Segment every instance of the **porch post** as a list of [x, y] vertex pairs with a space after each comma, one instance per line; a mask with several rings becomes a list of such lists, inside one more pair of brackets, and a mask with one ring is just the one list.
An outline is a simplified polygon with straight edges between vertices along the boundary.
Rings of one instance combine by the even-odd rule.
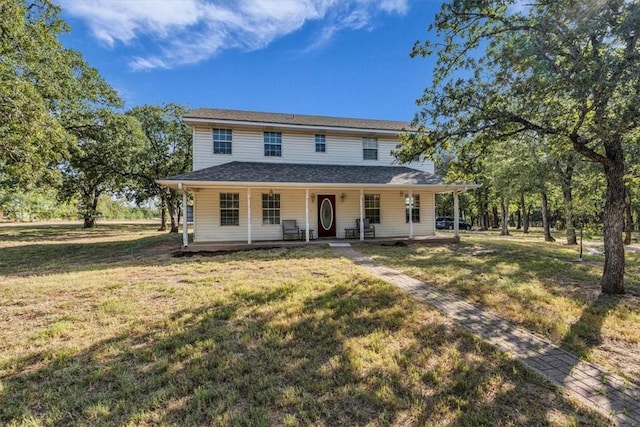
[[251, 220], [251, 188], [247, 188], [247, 243], [250, 244], [252, 243], [252, 238], [251, 231], [252, 233]]
[[183, 187], [182, 191], [183, 195], [182, 200], [182, 205], [183, 213], [182, 211], [183, 223], [183, 247], [187, 247], [188, 245], [188, 235], [187, 206], [187, 189]]
[[307, 244], [309, 241], [309, 236], [310, 232], [309, 227], [309, 192], [308, 188], [306, 189], [305, 190], [305, 221], [306, 239]]
[[414, 235], [414, 227], [412, 215], [414, 202], [413, 204], [413, 194], [411, 188], [409, 191], [408, 218], [409, 220], [409, 239], [413, 239]]
[[458, 191], [457, 189], [453, 191], [454, 201], [454, 236], [458, 238], [459, 238], [460, 235], [459, 230], [459, 221], [460, 217], [459, 212], [459, 204]]
[[363, 189], [360, 189], [360, 228], [359, 232], [361, 241], [364, 241], [364, 196]]

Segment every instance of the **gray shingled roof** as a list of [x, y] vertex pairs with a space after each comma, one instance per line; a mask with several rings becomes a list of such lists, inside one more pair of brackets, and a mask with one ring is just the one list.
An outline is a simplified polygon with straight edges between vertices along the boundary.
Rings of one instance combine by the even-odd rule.
[[386, 166], [360, 166], [304, 164], [239, 162], [236, 161], [160, 180], [160, 182], [174, 181], [211, 182], [231, 183], [236, 182], [269, 183], [312, 184], [356, 184], [379, 185], [447, 185], [440, 176], [406, 167]]
[[237, 110], [200, 108], [186, 113], [183, 118], [187, 121], [197, 121], [197, 119], [228, 121], [236, 121], [252, 123], [279, 124], [303, 126], [362, 129], [393, 131], [412, 130], [410, 123], [401, 121], [379, 120], [336, 117], [279, 113], [257, 112]]

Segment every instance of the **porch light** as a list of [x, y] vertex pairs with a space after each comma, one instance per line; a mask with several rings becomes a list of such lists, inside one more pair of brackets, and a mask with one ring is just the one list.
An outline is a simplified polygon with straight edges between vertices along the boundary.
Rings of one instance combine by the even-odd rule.
[[344, 201], [346, 197], [346, 194], [345, 193], [341, 193], [340, 198], [341, 202], [345, 202]]
[[311, 202], [314, 203], [315, 201], [316, 196], [315, 193], [311, 193], [310, 196]]
[[270, 195], [268, 196], [273, 196], [273, 194], [274, 194], [272, 189], [270, 189], [268, 194]]
[[401, 190], [399, 194], [400, 194], [400, 197], [404, 197], [405, 196], [404, 191]]

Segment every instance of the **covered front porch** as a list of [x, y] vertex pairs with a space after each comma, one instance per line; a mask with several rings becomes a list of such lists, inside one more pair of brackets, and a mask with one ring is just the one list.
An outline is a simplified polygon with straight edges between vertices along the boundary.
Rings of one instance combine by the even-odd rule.
[[[435, 236], [435, 193], [453, 192], [457, 218], [458, 216], [458, 194], [476, 186], [472, 184], [447, 184], [437, 175], [403, 167], [314, 165], [233, 162], [158, 181], [161, 184], [183, 191], [183, 206], [186, 207], [189, 193], [193, 198], [193, 213], [194, 235], [193, 242], [189, 242], [187, 228], [183, 227], [183, 243], [186, 248], [191, 244], [225, 244], [236, 242], [251, 245], [260, 242], [282, 241], [287, 235], [283, 226], [293, 225], [295, 231], [289, 234], [293, 240], [303, 239], [304, 243], [311, 243], [314, 239], [329, 240], [357, 239], [363, 241], [370, 238], [388, 239], [399, 238], [408, 240]], [[456, 226], [454, 237], [460, 237]]]
[[189, 256], [189, 254], [203, 254], [211, 253], [215, 254], [251, 250], [263, 250], [279, 248], [292, 248], [310, 246], [323, 246], [353, 244], [361, 244], [385, 246], [426, 245], [450, 244], [459, 242], [460, 238], [447, 232], [448, 235], [417, 236], [412, 239], [406, 237], [386, 238], [368, 238], [362, 241], [358, 240], [332, 239], [298, 240], [284, 240], [260, 241], [249, 243], [243, 241], [227, 242], [209, 242], [191, 243], [187, 246], [183, 246], [178, 252], [185, 256]]
[[[183, 245], [198, 244], [224, 244], [241, 242], [249, 245], [263, 242], [286, 241], [309, 243], [318, 240], [362, 241], [366, 240], [419, 239], [436, 238], [435, 217], [435, 190], [422, 188], [386, 188], [382, 187], [346, 188], [244, 187], [189, 187], [185, 185], [181, 188], [183, 192], [183, 206], [187, 205], [187, 194], [192, 193], [194, 204], [193, 214], [194, 240], [189, 242], [186, 226], [183, 225]], [[296, 232], [285, 234], [283, 224], [295, 224]], [[459, 190], [452, 190], [457, 211]], [[457, 226], [454, 230], [454, 238], [460, 237]]]

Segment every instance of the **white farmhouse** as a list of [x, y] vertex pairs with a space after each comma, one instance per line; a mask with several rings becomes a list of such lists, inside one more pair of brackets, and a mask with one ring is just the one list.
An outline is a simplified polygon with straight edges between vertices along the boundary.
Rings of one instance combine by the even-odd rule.
[[[182, 190], [185, 207], [187, 191], [193, 194], [194, 242], [255, 242], [288, 238], [313, 239], [375, 238], [431, 236], [435, 234], [435, 193], [453, 192], [457, 215], [457, 193], [477, 186], [473, 184], [448, 184], [435, 174], [433, 162], [419, 161], [399, 166], [391, 153], [398, 143], [398, 135], [408, 130], [411, 126], [405, 122], [201, 108], [186, 114], [183, 120], [193, 128], [193, 172], [158, 180], [161, 185]], [[188, 245], [186, 224], [184, 230], [184, 246]]]

